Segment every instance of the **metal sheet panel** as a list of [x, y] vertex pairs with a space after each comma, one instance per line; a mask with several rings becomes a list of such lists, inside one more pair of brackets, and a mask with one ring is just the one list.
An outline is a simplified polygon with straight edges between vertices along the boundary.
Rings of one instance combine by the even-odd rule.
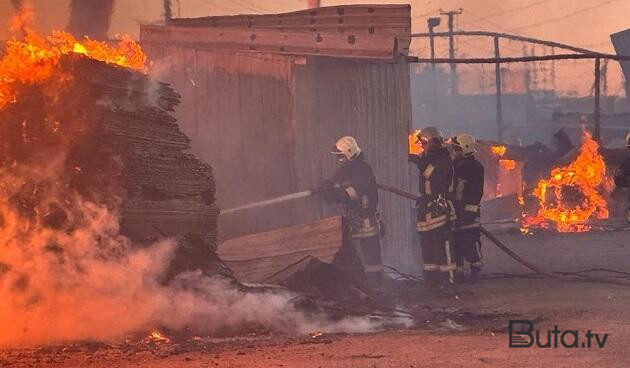
[[349, 5], [324, 7], [279, 14], [220, 16], [172, 19], [170, 24], [176, 26], [205, 27], [271, 28], [290, 31], [325, 32], [364, 35], [381, 35], [394, 36], [398, 41], [402, 53], [407, 54], [411, 38], [411, 7], [407, 4], [391, 4], [389, 5]]
[[270, 53], [290, 55], [313, 55], [390, 60], [394, 60], [398, 53], [396, 39], [390, 36], [372, 35], [338, 34], [324, 34], [292, 31], [288, 32], [272, 29], [207, 28], [203, 27], [186, 27], [145, 25], [141, 27], [140, 40], [143, 45], [155, 45], [166, 44], [198, 49], [213, 50], [224, 50], [259, 53]]
[[[626, 56], [630, 54], [630, 29], [629, 29], [611, 35], [611, 40], [617, 54]], [[628, 81], [630, 81], [630, 61], [619, 61], [626, 81], [626, 94], [628, 95], [629, 90]]]

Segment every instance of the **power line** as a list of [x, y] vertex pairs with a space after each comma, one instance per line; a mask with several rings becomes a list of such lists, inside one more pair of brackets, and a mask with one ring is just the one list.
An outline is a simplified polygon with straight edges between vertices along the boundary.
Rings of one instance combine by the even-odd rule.
[[565, 19], [585, 13], [589, 11], [594, 10], [606, 5], [617, 2], [621, 0], [608, 0], [593, 6], [585, 8], [579, 10], [561, 17], [552, 18], [532, 24], [519, 27], [511, 29], [510, 32], [518, 31], [531, 28], [549, 24], [565, 20]]
[[480, 21], [499, 16], [504, 16], [504, 15], [529, 9], [549, 2], [554, 0], [542, 0], [537, 2], [524, 6], [514, 8], [499, 12], [493, 13], [490, 14], [479, 18], [474, 19], [474, 21]]

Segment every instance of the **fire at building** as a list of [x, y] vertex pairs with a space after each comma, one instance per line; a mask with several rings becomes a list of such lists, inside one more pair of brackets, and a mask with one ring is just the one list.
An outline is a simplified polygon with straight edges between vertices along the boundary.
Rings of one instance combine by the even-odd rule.
[[[42, 0], [20, 0], [0, 8], [7, 25], [0, 58], [0, 367], [172, 367], [449, 366], [466, 367], [528, 365], [625, 367], [630, 359], [627, 304], [630, 300], [630, 124], [630, 103], [624, 92], [630, 58], [630, 31], [624, 19], [605, 26], [605, 45], [615, 52], [595, 51], [569, 34], [562, 40], [555, 24], [608, 5], [559, 9], [544, 1], [497, 5], [499, 1], [438, 3], [439, 12], [415, 1], [397, 4], [385, 0], [346, 4], [339, 1], [165, 1], [63, 0], [55, 7]], [[518, 15], [545, 10], [563, 15], [528, 26], [518, 23]], [[489, 19], [512, 32], [470, 29]], [[541, 38], [513, 32], [535, 29]], [[587, 65], [590, 74], [570, 74]]]

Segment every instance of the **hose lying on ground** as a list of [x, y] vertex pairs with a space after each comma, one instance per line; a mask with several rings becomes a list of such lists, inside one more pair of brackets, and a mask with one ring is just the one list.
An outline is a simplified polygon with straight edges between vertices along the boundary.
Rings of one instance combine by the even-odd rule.
[[576, 273], [568, 273], [548, 272], [527, 261], [514, 252], [495, 236], [482, 226], [480, 229], [481, 233], [485, 236], [501, 250], [507, 254], [516, 261], [533, 271], [544, 276], [555, 279], [565, 281], [597, 282], [614, 284], [619, 285], [630, 286], [630, 280], [615, 279], [585, 275], [580, 275]]
[[[582, 282], [591, 282], [608, 283], [617, 285], [630, 286], [630, 280], [616, 279], [585, 275], [581, 275], [577, 273], [565, 272], [552, 272], [546, 271], [522, 258], [508, 247], [489, 231], [482, 226], [480, 228], [481, 233], [500, 249], [513, 259], [533, 271], [541, 275], [557, 280], [573, 282], [577, 281]], [[416, 201], [419, 199], [419, 196], [404, 191], [394, 187], [378, 184], [378, 188], [395, 194], [408, 199]], [[621, 273], [621, 271], [615, 271]]]

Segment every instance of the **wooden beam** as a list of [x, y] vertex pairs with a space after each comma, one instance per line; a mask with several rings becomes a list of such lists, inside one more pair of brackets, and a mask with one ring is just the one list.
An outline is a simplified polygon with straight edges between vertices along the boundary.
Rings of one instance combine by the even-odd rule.
[[269, 282], [271, 277], [281, 271], [310, 257], [316, 258], [323, 262], [331, 263], [342, 244], [342, 224], [341, 217], [337, 216], [310, 223], [227, 240], [219, 245], [217, 253], [222, 260], [234, 271], [238, 279], [245, 282], [258, 283]]

